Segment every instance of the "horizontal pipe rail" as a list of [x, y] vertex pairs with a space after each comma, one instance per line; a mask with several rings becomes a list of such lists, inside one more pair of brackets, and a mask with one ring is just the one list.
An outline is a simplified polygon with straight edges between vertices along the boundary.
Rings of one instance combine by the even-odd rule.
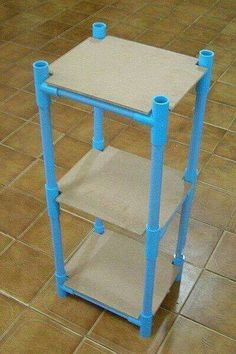
[[51, 96], [55, 96], [67, 98], [95, 107], [103, 109], [103, 110], [112, 112], [132, 119], [138, 122], [149, 126], [153, 126], [153, 120], [151, 114], [147, 115], [130, 110], [125, 108], [119, 107], [110, 103], [105, 102], [76, 93], [72, 92], [62, 89], [43, 83], [41, 86], [41, 90]]

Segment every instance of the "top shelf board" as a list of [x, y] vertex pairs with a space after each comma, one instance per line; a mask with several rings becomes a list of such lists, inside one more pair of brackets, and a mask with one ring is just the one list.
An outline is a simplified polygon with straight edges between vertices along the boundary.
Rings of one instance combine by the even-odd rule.
[[199, 80], [204, 74], [205, 68], [198, 66], [196, 58], [154, 47], [118, 38], [112, 36], [108, 36], [104, 39], [100, 40], [89, 38], [52, 63], [50, 67], [52, 74], [46, 82], [53, 86], [94, 98], [126, 108], [146, 114], [150, 113], [152, 104], [152, 97], [159, 95], [164, 95], [168, 97], [170, 102], [170, 109], [173, 109], [181, 99]]

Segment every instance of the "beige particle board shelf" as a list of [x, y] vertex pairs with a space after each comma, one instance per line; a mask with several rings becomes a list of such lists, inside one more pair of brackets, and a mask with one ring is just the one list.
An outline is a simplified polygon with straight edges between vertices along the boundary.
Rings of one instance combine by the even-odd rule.
[[[130, 316], [138, 319], [142, 306], [145, 264], [144, 249], [144, 245], [138, 241], [112, 231], [106, 230], [105, 235], [98, 235], [91, 231], [83, 244], [66, 264], [66, 271], [69, 276], [64, 285], [80, 293], [96, 300]], [[158, 309], [175, 280], [177, 273], [177, 268], [171, 263], [172, 257], [160, 251], [157, 261], [157, 266], [153, 302], [153, 314]]]
[[112, 36], [108, 36], [102, 40], [98, 40], [93, 38], [89, 38], [52, 63], [49, 68], [52, 74], [47, 81], [50, 85], [104, 101], [147, 114], [150, 112], [152, 103], [151, 98], [158, 95], [165, 95], [169, 98], [171, 110], [181, 99], [199, 80], [203, 76], [205, 69], [197, 65], [197, 58], [142, 44], [131, 41], [118, 38]]
[[[62, 178], [59, 182], [59, 186], [61, 193], [57, 199], [59, 203], [64, 204], [77, 209], [84, 216], [93, 221], [96, 216], [119, 230], [135, 236], [144, 234], [148, 216], [148, 199], [150, 160], [135, 155], [109, 146], [103, 151], [91, 150], [66, 174]], [[184, 182], [181, 173], [172, 168], [164, 167], [163, 174], [163, 187], [161, 199], [160, 224], [162, 226], [165, 224], [178, 207], [190, 186]]]

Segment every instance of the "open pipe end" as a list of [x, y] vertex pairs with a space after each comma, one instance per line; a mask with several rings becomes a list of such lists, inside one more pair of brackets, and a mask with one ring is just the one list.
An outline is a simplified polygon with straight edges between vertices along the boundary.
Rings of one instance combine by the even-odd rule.
[[40, 60], [33, 63], [33, 68], [38, 70], [40, 69], [44, 69], [48, 67], [48, 63], [47, 62], [43, 60]]
[[169, 103], [169, 101], [167, 97], [165, 96], [155, 96], [153, 99], [153, 103], [156, 105], [168, 105]]
[[208, 58], [210, 57], [214, 57], [214, 52], [210, 50], [204, 49], [200, 51], [199, 54], [200, 56]]
[[93, 38], [98, 39], [102, 39], [106, 37], [106, 35], [107, 25], [105, 23], [101, 22], [95, 22], [94, 24], [93, 22], [92, 29], [92, 34]]

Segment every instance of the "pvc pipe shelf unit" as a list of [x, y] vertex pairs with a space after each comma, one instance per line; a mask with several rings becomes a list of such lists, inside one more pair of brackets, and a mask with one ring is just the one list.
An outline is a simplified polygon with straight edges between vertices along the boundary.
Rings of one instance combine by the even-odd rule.
[[[106, 24], [96, 22], [92, 27], [92, 36], [68, 52], [49, 66], [46, 61], [38, 61], [33, 64], [36, 99], [39, 109], [46, 182], [45, 189], [54, 250], [55, 276], [58, 295], [62, 297], [72, 294], [83, 298], [125, 318], [132, 323], [140, 327], [140, 335], [146, 337], [151, 335], [153, 317], [174, 282], [181, 280], [189, 218], [198, 174], [197, 169], [205, 108], [211, 77], [214, 53], [207, 50], [200, 51], [198, 59], [184, 55], [106, 35]], [[94, 107], [94, 133], [92, 141], [92, 148], [57, 184], [55, 170], [50, 111], [50, 96], [65, 97]], [[163, 156], [167, 140], [168, 122], [168, 113], [196, 83], [196, 99], [191, 140], [186, 169], [183, 177], [179, 171], [163, 165]], [[150, 127], [151, 131], [151, 159], [146, 159], [109, 146], [105, 148], [103, 132], [103, 114], [105, 110], [119, 114]], [[94, 228], [68, 262], [64, 264], [59, 208], [61, 204], [76, 208], [81, 215], [94, 222]], [[166, 254], [161, 245], [161, 240], [168, 231], [168, 227], [179, 210], [180, 220], [175, 255]]]

